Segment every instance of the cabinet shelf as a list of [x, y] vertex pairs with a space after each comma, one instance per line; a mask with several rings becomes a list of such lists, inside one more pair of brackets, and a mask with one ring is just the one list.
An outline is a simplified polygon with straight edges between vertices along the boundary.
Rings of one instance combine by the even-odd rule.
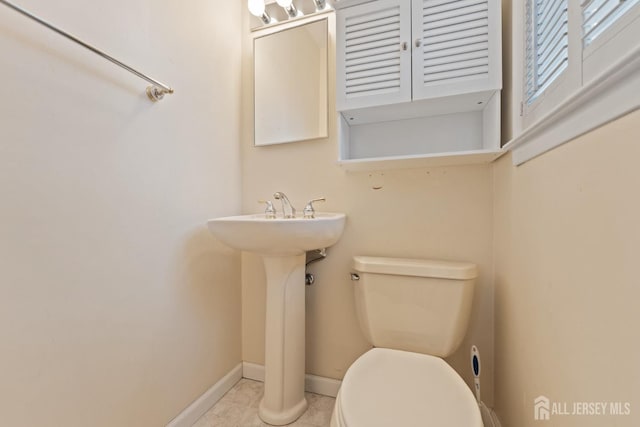
[[[465, 109], [464, 97], [442, 100], [442, 106], [438, 100], [420, 103], [414, 110], [410, 103], [405, 109], [388, 106], [338, 113], [338, 132], [340, 144], [339, 160], [341, 164], [347, 164], [363, 162], [387, 162], [391, 160], [390, 167], [413, 167], [419, 163], [413, 160], [433, 158], [431, 164], [436, 165], [472, 163], [491, 160], [491, 153], [500, 153], [500, 91], [493, 91], [488, 100], [481, 105], [473, 104], [474, 108]], [[412, 161], [411, 166], [402, 166], [401, 160]], [[431, 114], [425, 115], [428, 110]]]
[[428, 167], [435, 167], [490, 163], [499, 157], [503, 154], [503, 150], [499, 149], [490, 149], [488, 150], [478, 150], [460, 151], [418, 155], [396, 156], [343, 160], [339, 160], [338, 163], [344, 170], [353, 172], [362, 171], [372, 171], [394, 169], [406, 169]]
[[376, 123], [417, 118], [468, 112], [473, 111], [483, 111], [487, 106], [496, 92], [495, 90], [487, 90], [478, 92], [435, 98], [364, 108], [347, 110], [340, 112], [350, 126], [371, 123]]

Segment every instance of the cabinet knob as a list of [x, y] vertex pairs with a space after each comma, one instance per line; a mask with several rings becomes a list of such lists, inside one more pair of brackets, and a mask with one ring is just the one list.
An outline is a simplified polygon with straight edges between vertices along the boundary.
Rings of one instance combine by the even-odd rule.
[[420, 47], [422, 44], [422, 39], [416, 39], [415, 41], [415, 45], [416, 47]]
[[406, 51], [408, 48], [408, 43], [406, 42], [402, 42], [400, 46], [401, 47], [401, 51]]

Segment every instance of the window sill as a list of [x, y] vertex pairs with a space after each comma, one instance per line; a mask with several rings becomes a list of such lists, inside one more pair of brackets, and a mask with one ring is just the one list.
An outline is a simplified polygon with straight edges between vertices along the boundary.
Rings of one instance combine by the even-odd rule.
[[605, 124], [640, 108], [640, 48], [635, 49], [596, 78], [588, 83], [546, 115], [525, 130], [506, 144], [502, 149], [512, 151], [512, 157], [514, 165], [519, 165], [575, 138], [591, 131]]

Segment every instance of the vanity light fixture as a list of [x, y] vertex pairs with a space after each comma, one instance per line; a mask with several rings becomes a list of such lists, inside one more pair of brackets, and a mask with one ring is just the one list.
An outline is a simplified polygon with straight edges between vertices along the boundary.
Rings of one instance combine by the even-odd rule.
[[264, 0], [248, 0], [248, 8], [251, 14], [261, 19], [264, 24], [268, 24], [272, 22], [272, 18], [266, 13], [265, 8], [265, 4]]
[[293, 0], [276, 0], [277, 4], [283, 8], [287, 13], [289, 17], [290, 18], [294, 18], [296, 17], [300, 14], [293, 3]]
[[317, 12], [324, 10], [326, 6], [327, 5], [326, 0], [313, 0], [316, 7], [316, 11], [319, 11]]

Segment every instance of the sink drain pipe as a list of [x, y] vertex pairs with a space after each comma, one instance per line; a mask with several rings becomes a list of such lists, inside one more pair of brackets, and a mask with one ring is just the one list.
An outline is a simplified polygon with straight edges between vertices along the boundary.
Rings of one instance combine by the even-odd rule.
[[318, 261], [324, 260], [327, 256], [326, 248], [323, 248], [312, 251], [306, 252], [305, 275], [305, 285], [309, 286], [314, 284], [315, 280], [315, 276], [311, 273], [306, 272], [307, 267], [311, 264]]

